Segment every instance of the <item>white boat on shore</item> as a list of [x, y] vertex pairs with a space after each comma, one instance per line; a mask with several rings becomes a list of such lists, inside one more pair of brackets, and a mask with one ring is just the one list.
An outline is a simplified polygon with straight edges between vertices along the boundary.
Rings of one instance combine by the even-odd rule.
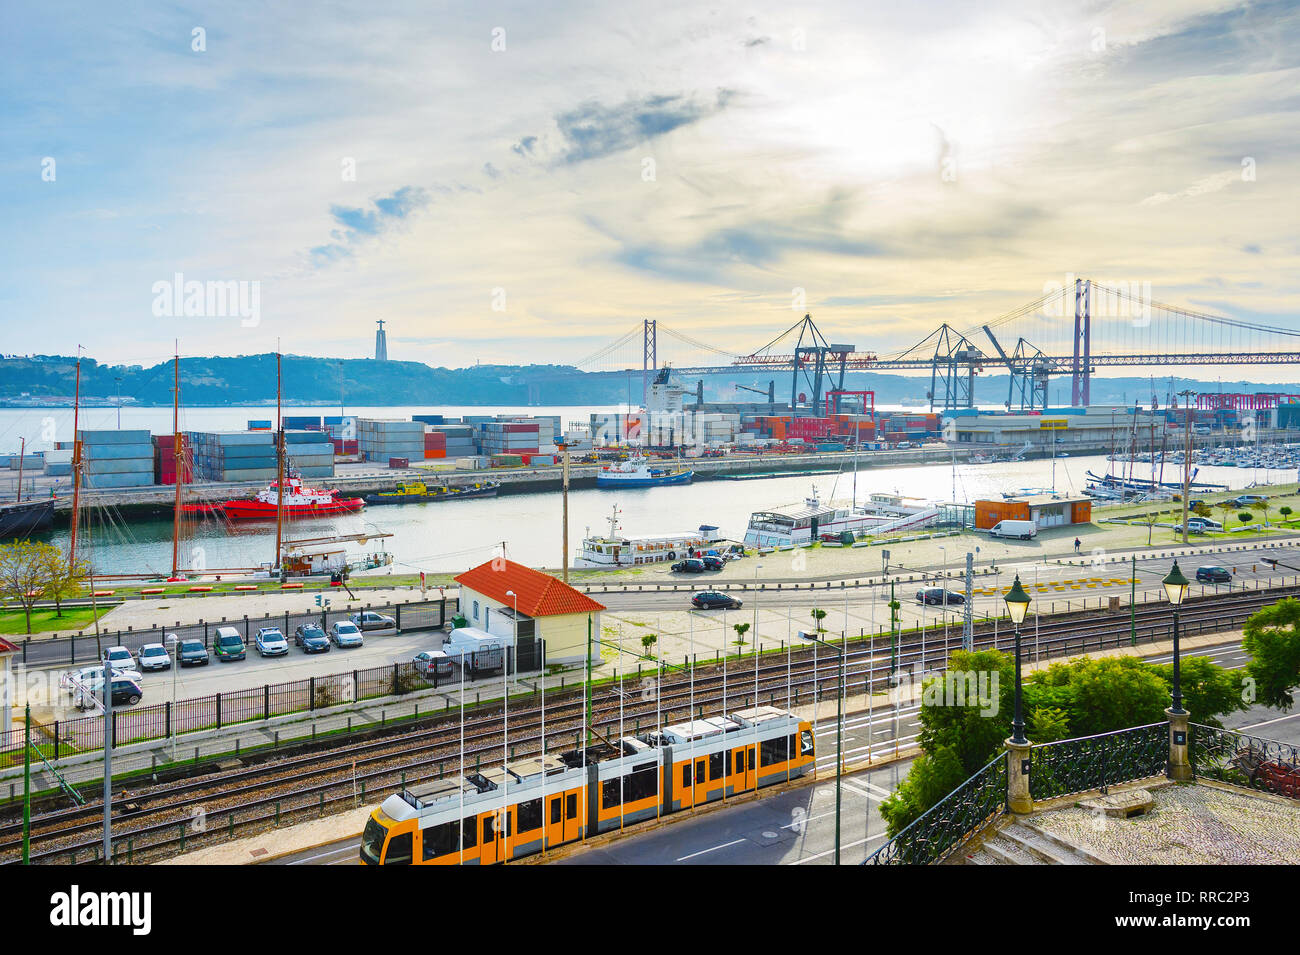
[[743, 542], [748, 546], [775, 547], [796, 546], [811, 543], [824, 537], [840, 536], [847, 532], [853, 535], [874, 534], [925, 526], [938, 518], [938, 509], [931, 504], [893, 494], [872, 494], [867, 505], [822, 503], [815, 488], [813, 494], [801, 503], [752, 513]]
[[639, 536], [622, 535], [618, 522], [619, 509], [615, 506], [609, 519], [609, 532], [605, 535], [586, 535], [573, 566], [582, 569], [614, 569], [667, 561], [673, 561], [713, 549], [724, 540], [716, 525], [700, 525], [696, 531]]

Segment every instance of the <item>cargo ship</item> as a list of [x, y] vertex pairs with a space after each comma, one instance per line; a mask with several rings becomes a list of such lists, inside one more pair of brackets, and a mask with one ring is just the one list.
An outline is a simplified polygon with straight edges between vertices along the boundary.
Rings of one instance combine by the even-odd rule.
[[430, 488], [424, 482], [404, 482], [398, 484], [394, 491], [365, 495], [364, 503], [371, 505], [417, 503], [455, 499], [487, 497], [495, 497], [500, 489], [500, 482], [479, 482], [458, 486], [441, 485]]
[[638, 456], [627, 461], [605, 466], [596, 476], [597, 488], [629, 488], [689, 484], [693, 477], [693, 471], [684, 469], [652, 466], [646, 458]]
[[[351, 513], [361, 510], [366, 504], [361, 498], [342, 498], [337, 490], [324, 490], [305, 487], [298, 477], [289, 477], [283, 483], [285, 490], [282, 515], [289, 520]], [[280, 482], [274, 482], [251, 500], [233, 500], [215, 504], [186, 505], [181, 509], [187, 513], [218, 513], [231, 520], [275, 520], [280, 510]]]

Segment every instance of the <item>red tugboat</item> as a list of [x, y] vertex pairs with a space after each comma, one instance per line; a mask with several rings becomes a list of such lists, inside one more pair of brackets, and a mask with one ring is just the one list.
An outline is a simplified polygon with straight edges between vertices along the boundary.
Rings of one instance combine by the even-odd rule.
[[361, 510], [365, 505], [362, 498], [341, 498], [337, 490], [323, 490], [303, 486], [299, 478], [291, 476], [282, 482], [274, 482], [251, 500], [234, 500], [206, 506], [208, 510], [222, 513], [229, 520], [275, 520], [281, 505], [279, 490], [282, 484], [286, 489], [282, 505], [284, 518], [288, 520], [351, 513]]

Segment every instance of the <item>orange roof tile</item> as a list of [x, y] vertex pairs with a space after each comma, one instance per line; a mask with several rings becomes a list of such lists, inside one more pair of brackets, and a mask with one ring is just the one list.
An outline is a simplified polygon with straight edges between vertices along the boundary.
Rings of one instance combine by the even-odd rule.
[[[480, 565], [454, 578], [462, 586], [508, 606], [517, 606], [520, 612], [534, 618], [559, 615], [600, 611], [606, 607], [558, 579], [507, 559], [500, 558]], [[507, 591], [513, 591], [516, 597], [507, 597]]]

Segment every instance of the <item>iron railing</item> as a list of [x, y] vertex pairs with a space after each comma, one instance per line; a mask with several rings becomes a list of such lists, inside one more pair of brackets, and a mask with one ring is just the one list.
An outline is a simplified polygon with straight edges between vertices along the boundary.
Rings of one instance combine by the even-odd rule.
[[1169, 723], [1156, 723], [1097, 735], [1032, 746], [1030, 757], [1029, 785], [1031, 798], [1041, 800], [1094, 790], [1106, 793], [1110, 785], [1162, 775], [1166, 772], [1169, 755]]
[[1197, 777], [1216, 780], [1233, 785], [1300, 800], [1300, 746], [1220, 728], [1192, 723], [1189, 754], [1194, 773]]
[[937, 864], [1007, 808], [1007, 757], [1000, 751], [997, 756], [950, 794], [911, 823], [864, 861], [865, 865], [920, 865]]

